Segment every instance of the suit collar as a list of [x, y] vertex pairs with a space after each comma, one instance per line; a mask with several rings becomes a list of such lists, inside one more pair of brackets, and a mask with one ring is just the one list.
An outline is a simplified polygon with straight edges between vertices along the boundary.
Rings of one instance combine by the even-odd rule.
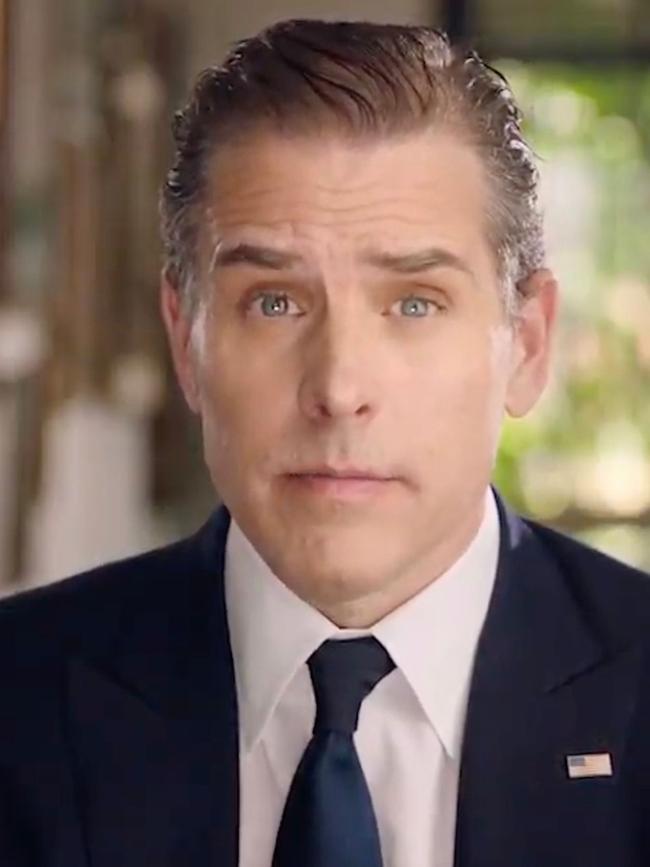
[[[412, 690], [449, 756], [459, 758], [468, 684], [478, 636], [485, 617], [497, 567], [499, 539], [499, 521], [492, 491], [487, 491], [484, 517], [477, 533], [461, 556], [436, 580], [363, 633], [375, 636], [387, 649]], [[327, 639], [347, 636], [352, 630], [341, 630], [317, 610], [294, 594], [270, 569], [235, 522], [230, 523], [225, 562], [225, 588], [231, 639], [234, 653], [242, 747], [249, 752], [257, 744], [287, 688], [311, 654]]]
[[[87, 660], [135, 695], [154, 712], [171, 717], [186, 714], [204, 703], [206, 677], [222, 681], [233, 679], [233, 662], [228, 630], [224, 584], [224, 564], [230, 513], [222, 505], [197, 534], [181, 544], [176, 560], [168, 569], [172, 577], [151, 586], [159, 595], [151, 593], [122, 613], [114, 641], [103, 659]], [[547, 692], [595, 664], [608, 652], [593, 629], [556, 560], [529, 525], [510, 510], [496, 494], [500, 533], [497, 575], [478, 646], [475, 676], [496, 666], [508, 668], [509, 678]]]
[[496, 496], [501, 528], [499, 562], [493, 594], [479, 642], [474, 678], [489, 677], [498, 670], [511, 681], [528, 690], [532, 688], [549, 691], [598, 663], [605, 655], [606, 651], [573, 594], [570, 584], [550, 549], [543, 544], [530, 526], [508, 508], [501, 498]]

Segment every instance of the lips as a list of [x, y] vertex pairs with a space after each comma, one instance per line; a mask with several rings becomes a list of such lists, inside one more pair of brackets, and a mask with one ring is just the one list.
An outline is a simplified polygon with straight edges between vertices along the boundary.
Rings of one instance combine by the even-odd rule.
[[289, 473], [290, 476], [301, 476], [321, 478], [328, 478], [346, 480], [358, 480], [387, 481], [394, 477], [377, 471], [373, 469], [360, 467], [346, 467], [316, 466], [309, 468], [303, 469]]
[[324, 500], [360, 504], [369, 502], [386, 495], [395, 488], [396, 478], [380, 472], [373, 468], [354, 466], [343, 466], [319, 465], [295, 471], [285, 476], [294, 491], [319, 501]]

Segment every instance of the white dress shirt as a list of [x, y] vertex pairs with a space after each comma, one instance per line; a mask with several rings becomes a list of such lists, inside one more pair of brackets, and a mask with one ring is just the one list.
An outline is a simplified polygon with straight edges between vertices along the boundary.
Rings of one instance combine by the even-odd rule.
[[240, 867], [270, 867], [281, 815], [293, 776], [311, 734], [315, 717], [315, 702], [306, 660], [327, 639], [374, 635], [391, 655], [397, 667], [379, 683], [362, 704], [354, 739], [377, 817], [384, 867], [452, 867], [460, 755], [470, 679], [477, 642], [493, 587], [498, 557], [499, 521], [492, 491], [488, 491], [483, 521], [475, 538], [454, 565], [419, 593], [368, 630], [340, 629], [288, 589], [271, 571], [233, 520], [228, 534], [225, 559], [226, 606], [234, 660], [240, 728]]

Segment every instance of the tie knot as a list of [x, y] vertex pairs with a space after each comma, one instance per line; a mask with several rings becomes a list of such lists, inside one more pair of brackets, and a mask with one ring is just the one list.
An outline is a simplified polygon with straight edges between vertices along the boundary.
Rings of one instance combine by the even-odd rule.
[[351, 734], [356, 731], [361, 703], [383, 677], [395, 667], [393, 660], [383, 646], [373, 637], [326, 641], [313, 653], [308, 662], [316, 700], [316, 717], [314, 732], [335, 731]]

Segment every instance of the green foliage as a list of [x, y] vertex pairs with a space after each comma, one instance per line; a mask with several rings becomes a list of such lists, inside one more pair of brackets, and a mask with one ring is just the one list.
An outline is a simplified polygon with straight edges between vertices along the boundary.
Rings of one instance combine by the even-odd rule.
[[505, 71], [525, 113], [527, 135], [540, 159], [550, 245], [550, 263], [560, 277], [562, 301], [553, 375], [547, 396], [527, 419], [506, 422], [495, 474], [496, 483], [519, 508], [560, 522], [567, 511], [604, 515], [606, 521], [635, 520], [650, 507], [650, 72], [637, 68], [579, 70], [560, 66], [528, 66], [507, 61], [495, 64]]

